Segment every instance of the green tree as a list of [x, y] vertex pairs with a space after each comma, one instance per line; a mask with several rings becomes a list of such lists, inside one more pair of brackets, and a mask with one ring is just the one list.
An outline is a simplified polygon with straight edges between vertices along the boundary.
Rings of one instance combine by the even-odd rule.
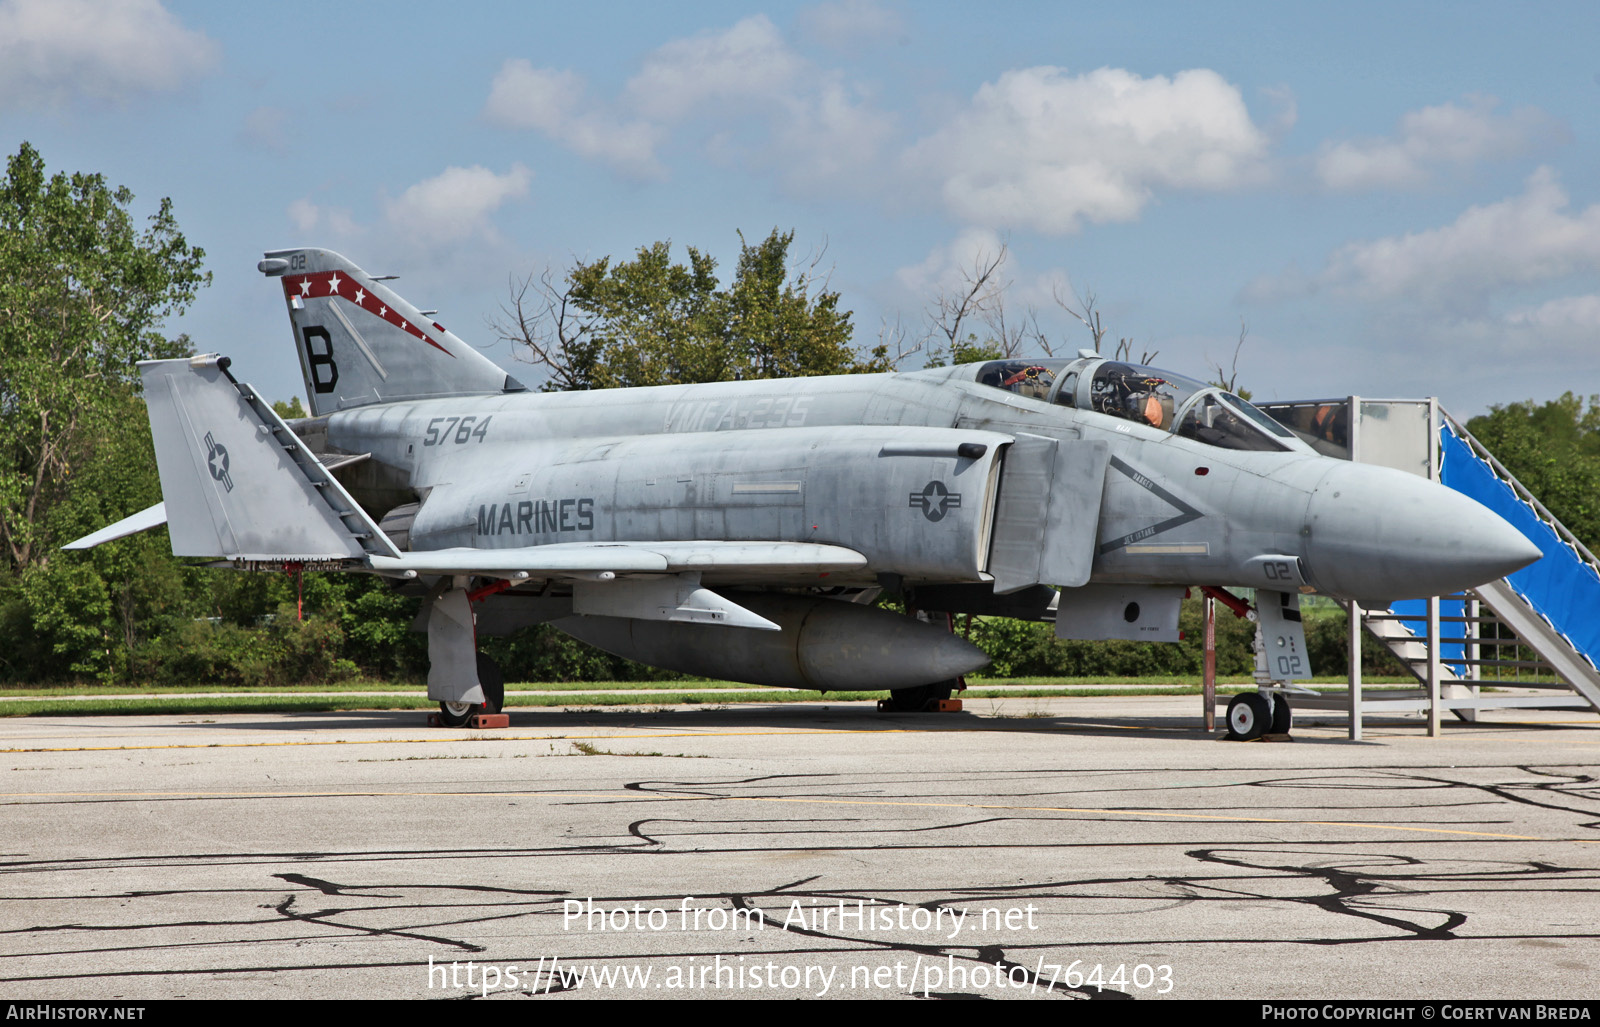
[[118, 430], [119, 400], [137, 389], [136, 360], [186, 354], [187, 338], [168, 339], [158, 330], [166, 318], [182, 312], [210, 276], [199, 271], [204, 251], [186, 244], [165, 198], [143, 231], [137, 231], [128, 209], [134, 197], [125, 187], [110, 188], [100, 174], [46, 174], [43, 160], [31, 145], [23, 142], [0, 181], [0, 550], [5, 568], [16, 571], [46, 563], [58, 540], [49, 535], [49, 510], [70, 493], [73, 472], [89, 455], [97, 438]]
[[1586, 401], [1569, 391], [1558, 399], [1536, 405], [1532, 400], [1491, 407], [1491, 413], [1470, 419], [1467, 429], [1572, 532], [1592, 551], [1600, 548], [1600, 395], [1592, 395]]
[[741, 236], [741, 253], [733, 283], [722, 289], [712, 257], [690, 246], [687, 264], [673, 262], [668, 241], [641, 247], [632, 261], [577, 261], [560, 285], [549, 271], [514, 288], [504, 319], [495, 326], [502, 337], [522, 347], [532, 361], [550, 368], [549, 390], [572, 390], [831, 374], [888, 369], [880, 357], [863, 362], [852, 344], [851, 312], [838, 309], [839, 295], [812, 277], [810, 270], [792, 271], [788, 255], [794, 234], [775, 231], [754, 246]]
[[1007, 356], [1001, 344], [991, 337], [980, 341], [976, 334], [970, 333], [966, 339], [954, 342], [948, 349], [942, 346], [936, 346], [931, 350], [924, 366], [929, 368], [1005, 359]]
[[110, 188], [99, 174], [46, 174], [43, 159], [25, 142], [8, 161], [0, 187], [0, 648], [0, 673], [12, 680], [91, 675], [108, 680], [126, 672], [135, 647], [173, 623], [188, 623], [194, 603], [188, 573], [170, 556], [162, 532], [118, 541], [88, 553], [57, 553], [59, 545], [160, 500], [147, 423], [138, 395], [137, 360], [189, 353], [188, 338], [167, 339], [159, 330], [165, 318], [181, 312], [209, 277], [200, 272], [201, 251], [183, 240], [166, 199], [141, 231], [128, 211], [134, 197], [126, 188]]
[[289, 401], [276, 401], [272, 403], [272, 407], [279, 417], [288, 420], [303, 419], [310, 416], [302, 404], [300, 397], [296, 395], [291, 397]]

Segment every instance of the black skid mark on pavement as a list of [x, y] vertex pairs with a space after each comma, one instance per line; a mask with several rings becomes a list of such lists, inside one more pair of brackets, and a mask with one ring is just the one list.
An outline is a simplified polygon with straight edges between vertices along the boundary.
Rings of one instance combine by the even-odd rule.
[[[695, 826], [730, 824], [735, 826], [776, 824], [781, 825], [807, 825], [839, 822], [831, 818], [806, 818], [715, 820], [704, 818], [667, 818], [654, 817], [641, 819], [628, 824], [628, 833], [655, 846], [664, 846], [668, 843], [645, 832], [644, 824], [685, 824]], [[718, 830], [687, 832], [671, 837], [678, 838], [716, 837], [730, 834], [736, 837], [747, 837], [752, 833], [735, 829], [726, 831]], [[809, 827], [803, 829], [807, 834], [823, 834], [832, 832]], [[617, 846], [616, 852], [636, 852], [641, 851], [635, 847]], [[802, 829], [796, 828], [796, 834]]]
[[945, 1001], [958, 1000], [990, 1001], [989, 996], [967, 993], [957, 993], [935, 992], [930, 991], [917, 996], [930, 1000], [941, 1000]]
[[461, 949], [468, 952], [485, 952], [487, 947], [464, 941], [402, 930], [378, 928], [339, 922], [330, 918], [353, 911], [338, 908], [315, 910], [304, 913], [295, 912], [291, 909], [295, 901], [295, 895], [290, 895], [273, 908], [281, 915], [292, 920], [374, 936], [388, 936], [420, 940]]
[[650, 845], [657, 846], [664, 844], [659, 840], [648, 835], [642, 829], [645, 824], [662, 822], [655, 818], [646, 818], [631, 822], [628, 826], [629, 834], [644, 841]]
[[[931, 944], [921, 944], [832, 933], [778, 921], [762, 913], [763, 921], [787, 932], [809, 938], [872, 947], [885, 951], [897, 951], [926, 956], [942, 956], [950, 954], [944, 946]], [[731, 894], [726, 897], [735, 909], [761, 911], [753, 905], [748, 894]], [[968, 959], [967, 955], [961, 954], [957, 958]], [[844, 900], [845, 896], [832, 896]], [[877, 901], [863, 899], [869, 902]]]
[[[1416, 770], [1392, 771], [1393, 776], [1428, 782], [1433, 786], [1467, 790], [1481, 793], [1499, 800], [1559, 812], [1590, 817], [1600, 814], [1600, 804], [1595, 797], [1573, 792], [1572, 786], [1593, 785], [1598, 779], [1586, 773], [1568, 773], [1530, 765], [1517, 765], [1515, 769], [1532, 776], [1552, 779], [1535, 785], [1525, 782], [1493, 784], [1483, 784], [1446, 777], [1423, 774]], [[1554, 800], [1556, 796], [1572, 800], [1588, 800], [1590, 804], [1586, 809], [1577, 802], [1566, 803]], [[1588, 822], [1577, 826], [1593, 829], [1600, 827], [1600, 823]], [[1542, 798], [1534, 798], [1529, 792], [1538, 793]]]
[[769, 890], [768, 894], [782, 892], [820, 879], [823, 875], [812, 875], [787, 884], [781, 885]]
[[[1220, 855], [1220, 850], [1189, 850], [1186, 855], [1203, 862], [1274, 873], [1294, 878], [1321, 880], [1333, 890], [1329, 895], [1269, 897], [1235, 890], [1233, 896], [1312, 905], [1331, 913], [1345, 915], [1387, 926], [1401, 932], [1399, 937], [1420, 940], [1458, 940], [1455, 930], [1467, 922], [1467, 915], [1457, 911], [1383, 908], [1391, 913], [1437, 913], [1445, 917], [1441, 924], [1432, 926], [1381, 912], [1374, 907], [1364, 908], [1358, 903], [1364, 898], [1381, 894], [1404, 894], [1408, 890], [1396, 886], [1394, 880], [1382, 880], [1371, 874], [1329, 866], [1273, 866]], [[1309, 944], [1340, 945], [1394, 939], [1376, 938], [1318, 939]], [[1411, 857], [1388, 856], [1407, 865], [1424, 866], [1425, 861]], [[1182, 882], [1196, 888], [1196, 882]]]
[[[701, 794], [697, 789], [709, 787], [723, 788], [735, 785], [761, 784], [809, 779], [837, 777], [829, 774], [784, 774], [780, 775], [760, 775], [755, 777], [681, 782], [644, 780], [626, 783], [622, 786], [624, 790], [653, 793], [662, 789], [670, 794]], [[724, 797], [716, 793], [705, 792], [710, 797]]]
[[288, 873], [271, 875], [288, 883], [301, 885], [315, 889], [326, 895], [374, 898], [398, 898], [402, 896], [387, 894], [375, 894], [350, 891], [344, 886], [299, 874]]
[[[1040, 987], [1047, 992], [1062, 994], [1080, 994], [1092, 999], [1132, 999], [1132, 995], [1113, 991], [1101, 994], [1095, 989], [1069, 989], [1063, 983], [1039, 978], [1032, 969], [1005, 959], [1003, 946], [985, 945], [974, 948], [964, 945], [923, 944], [867, 937], [861, 937], [798, 926], [763, 915], [763, 921], [790, 933], [809, 938], [839, 943], [841, 953], [857, 946], [927, 957], [948, 957], [962, 962], [995, 967], [996, 971], [1009, 973], [1015, 968], [1023, 971], [1026, 985]], [[878, 906], [901, 905], [900, 901], [871, 897], [834, 894], [827, 897], [842, 901], [861, 901]], [[735, 909], [760, 911], [746, 894], [731, 894], [725, 897]], [[931, 910], [947, 904], [950, 899], [934, 899], [915, 904]], [[942, 998], [982, 998], [986, 996], [959, 993], [937, 994]], [[772, 890], [759, 894], [770, 895]]]
[[978, 948], [975, 962], [995, 966], [1009, 975], [1014, 968], [1023, 970], [1030, 985], [1043, 986], [1046, 990], [1062, 994], [1079, 995], [1088, 1000], [1108, 1000], [1112, 1001], [1133, 1000], [1134, 995], [1113, 989], [1102, 989], [1085, 986], [1078, 988], [1070, 988], [1059, 980], [1045, 980], [1037, 976], [1034, 971], [1022, 965], [1006, 959], [1003, 945], [989, 945]]

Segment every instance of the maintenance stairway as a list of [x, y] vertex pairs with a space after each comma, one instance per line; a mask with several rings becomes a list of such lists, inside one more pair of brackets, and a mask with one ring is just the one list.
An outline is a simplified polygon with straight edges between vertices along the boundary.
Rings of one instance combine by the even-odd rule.
[[1517, 528], [1545, 553], [1541, 560], [1507, 577], [1454, 596], [1397, 602], [1385, 610], [1364, 610], [1347, 603], [1353, 640], [1363, 627], [1386, 645], [1426, 688], [1362, 695], [1359, 659], [1353, 655], [1348, 693], [1294, 698], [1296, 708], [1349, 710], [1352, 739], [1361, 737], [1361, 714], [1428, 712], [1430, 733], [1437, 733], [1442, 709], [1471, 721], [1482, 708], [1600, 708], [1600, 562], [1474, 437], [1434, 401], [1349, 399], [1266, 405], [1267, 411], [1324, 453], [1419, 473], [1477, 500]]

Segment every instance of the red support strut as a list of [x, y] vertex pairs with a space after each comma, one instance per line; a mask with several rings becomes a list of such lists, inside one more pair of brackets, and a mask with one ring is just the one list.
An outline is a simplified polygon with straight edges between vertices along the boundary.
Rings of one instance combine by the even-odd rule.
[[1202, 592], [1225, 605], [1239, 618], [1247, 617], [1250, 610], [1250, 604], [1243, 599], [1234, 595], [1222, 588], [1214, 586], [1201, 586]]

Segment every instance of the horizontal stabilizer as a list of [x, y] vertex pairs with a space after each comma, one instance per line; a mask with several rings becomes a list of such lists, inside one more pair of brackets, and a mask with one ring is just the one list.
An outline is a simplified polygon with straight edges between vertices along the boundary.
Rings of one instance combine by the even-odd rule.
[[388, 574], [469, 574], [504, 577], [555, 577], [603, 573], [624, 574], [655, 574], [736, 570], [748, 573], [827, 573], [865, 568], [867, 557], [849, 548], [816, 543], [770, 542], [687, 541], [660, 542], [561, 543], [541, 546], [501, 549], [456, 548], [403, 554], [397, 557], [372, 556], [372, 569]]
[[165, 502], [161, 502], [129, 516], [111, 525], [76, 540], [62, 547], [65, 550], [84, 550], [168, 523]]

